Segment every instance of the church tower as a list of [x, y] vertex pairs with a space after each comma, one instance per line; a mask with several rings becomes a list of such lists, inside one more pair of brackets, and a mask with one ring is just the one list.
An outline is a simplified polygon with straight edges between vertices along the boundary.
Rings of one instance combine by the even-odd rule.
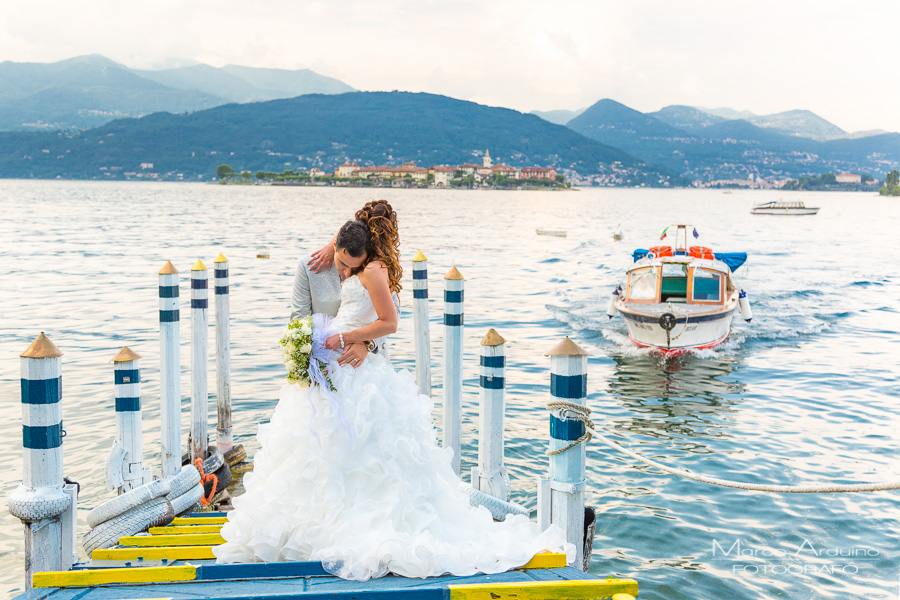
[[489, 152], [490, 151], [486, 149], [485, 154], [483, 160], [483, 166], [484, 168], [488, 168], [492, 167], [492, 161]]

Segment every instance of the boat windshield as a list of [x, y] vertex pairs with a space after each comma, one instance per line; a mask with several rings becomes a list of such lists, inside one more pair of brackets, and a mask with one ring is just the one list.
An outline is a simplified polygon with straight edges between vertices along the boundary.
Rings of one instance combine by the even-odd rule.
[[687, 303], [687, 282], [688, 268], [687, 264], [681, 263], [664, 263], [662, 266], [662, 278], [660, 292], [660, 302], [674, 302]]
[[722, 274], [706, 269], [695, 268], [693, 273], [692, 302], [709, 303], [718, 303], [722, 301], [722, 288], [721, 284]]
[[629, 278], [628, 292], [627, 296], [629, 300], [640, 301], [656, 301], [657, 289], [657, 276], [656, 269], [651, 267], [632, 271]]

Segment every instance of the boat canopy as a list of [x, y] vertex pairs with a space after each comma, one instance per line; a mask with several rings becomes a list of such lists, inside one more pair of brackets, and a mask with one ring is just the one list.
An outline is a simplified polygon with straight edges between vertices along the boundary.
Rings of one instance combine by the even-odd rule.
[[733, 253], [714, 253], [715, 258], [725, 263], [731, 270], [733, 272], [735, 271], [746, 262], [748, 256], [746, 252], [737, 252]]
[[[714, 253], [715, 259], [724, 262], [730, 269], [733, 273], [735, 271], [746, 262], [748, 256], [746, 252], [734, 252], [730, 253]], [[637, 249], [633, 251], [633, 259], [635, 262], [646, 257], [649, 252], [649, 249]]]

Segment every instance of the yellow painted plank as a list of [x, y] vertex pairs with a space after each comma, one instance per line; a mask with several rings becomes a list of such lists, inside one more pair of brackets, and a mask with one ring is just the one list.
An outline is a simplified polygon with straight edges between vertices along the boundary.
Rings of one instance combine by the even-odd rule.
[[164, 535], [134, 536], [123, 537], [119, 539], [119, 545], [131, 547], [190, 546], [201, 546], [218, 545], [226, 542], [219, 533], [205, 533], [203, 534]]
[[190, 534], [213, 533], [218, 533], [221, 529], [223, 525], [197, 525], [193, 526], [176, 526], [154, 527], [149, 528], [148, 532], [153, 535], [179, 535]]
[[227, 522], [227, 517], [177, 517], [172, 521], [172, 525], [204, 525], [223, 524]]
[[153, 560], [167, 559], [172, 560], [192, 560], [215, 559], [212, 550], [212, 546], [176, 546], [172, 547], [157, 547], [143, 548], [139, 547], [99, 549], [93, 551], [92, 556], [93, 560], [134, 560], [138, 559]]
[[568, 600], [605, 599], [617, 594], [627, 594], [635, 597], [639, 591], [636, 580], [610, 578], [603, 580], [576, 580], [566, 581], [493, 583], [449, 586], [451, 600]]
[[77, 587], [106, 584], [127, 583], [140, 583], [190, 581], [196, 577], [196, 567], [187, 566], [132, 568], [119, 568], [57, 572], [39, 572], [33, 574], [33, 587]]
[[518, 569], [562, 568], [566, 566], [566, 555], [562, 553], [554, 553], [547, 552], [537, 554], [527, 563]]

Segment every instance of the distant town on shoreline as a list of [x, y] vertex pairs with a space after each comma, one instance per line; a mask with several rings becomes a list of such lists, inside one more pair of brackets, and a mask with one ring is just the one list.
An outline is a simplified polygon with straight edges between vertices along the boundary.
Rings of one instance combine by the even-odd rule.
[[[509, 189], [570, 189], [574, 185], [583, 187], [598, 186], [596, 181], [584, 181], [575, 174], [571, 180], [551, 167], [525, 167], [518, 169], [503, 163], [494, 164], [487, 148], [481, 164], [435, 165], [427, 168], [410, 161], [396, 167], [386, 165], [374, 166], [361, 166], [355, 162], [346, 162], [330, 172], [315, 167], [305, 171], [286, 170], [280, 173], [261, 171], [253, 173], [247, 170], [237, 171], [228, 164], [221, 164], [211, 181], [223, 184], [263, 184], [279, 186], [315, 186], [472, 189], [476, 188]], [[877, 191], [881, 182], [871, 176], [852, 173], [826, 173], [820, 176], [778, 179], [753, 177], [706, 182], [696, 181], [690, 187], [724, 189], [780, 189], [788, 191]], [[896, 171], [892, 171], [879, 191], [883, 195], [900, 195], [896, 180]]]
[[303, 172], [286, 170], [281, 173], [258, 171], [252, 174], [248, 171], [236, 171], [229, 165], [225, 164], [218, 166], [215, 181], [225, 184], [243, 184], [250, 183], [280, 185], [328, 185], [354, 187], [378, 187], [417, 188], [426, 187], [471, 189], [475, 188], [522, 189], [527, 188], [554, 189], [571, 187], [564, 176], [551, 167], [532, 166], [519, 169], [502, 163], [494, 164], [486, 148], [481, 164], [467, 163], [456, 165], [435, 165], [427, 168], [418, 166], [414, 161], [405, 162], [399, 168], [386, 165], [374, 166], [361, 166], [355, 162], [345, 162], [330, 173], [316, 167]]

